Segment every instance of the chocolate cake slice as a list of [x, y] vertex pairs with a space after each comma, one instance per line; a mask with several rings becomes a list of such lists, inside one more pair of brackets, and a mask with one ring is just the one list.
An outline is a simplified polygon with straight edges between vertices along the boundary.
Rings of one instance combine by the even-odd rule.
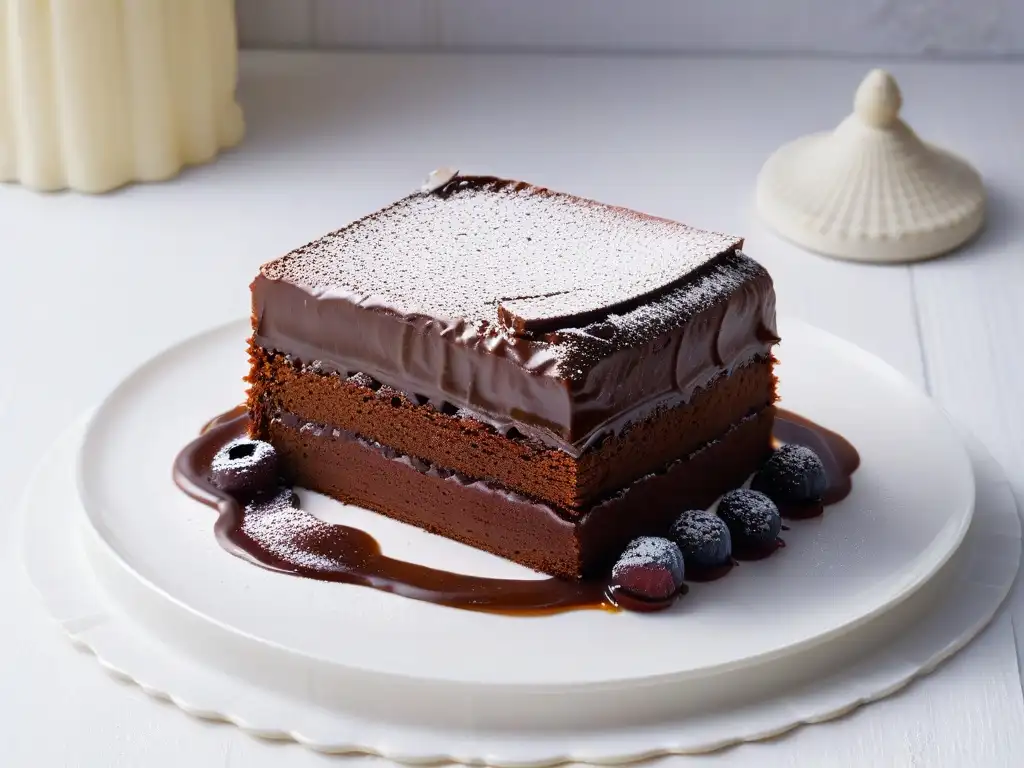
[[457, 175], [436, 188], [415, 194], [262, 267], [254, 282], [249, 407], [254, 437], [274, 442], [296, 483], [559, 576], [579, 577], [605, 569], [633, 537], [661, 533], [681, 510], [706, 504], [743, 481], [769, 453], [775, 391], [771, 346], [776, 342], [773, 282], [763, 268], [740, 252], [742, 240], [519, 182]]

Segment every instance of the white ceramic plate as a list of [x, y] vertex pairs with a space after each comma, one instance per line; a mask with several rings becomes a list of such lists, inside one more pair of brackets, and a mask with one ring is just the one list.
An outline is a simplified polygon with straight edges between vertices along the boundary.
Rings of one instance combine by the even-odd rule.
[[[77, 530], [85, 518], [74, 483], [74, 464], [84, 429], [79, 425], [61, 438], [31, 478], [21, 516], [26, 566], [47, 609], [75, 643], [92, 651], [104, 668], [199, 717], [227, 720], [250, 733], [266, 737], [292, 739], [309, 748], [330, 752], [368, 751], [402, 762], [456, 761], [514, 766], [541, 765], [569, 761], [616, 763], [667, 753], [690, 753], [714, 750], [734, 743], [771, 737], [801, 724], [819, 722], [845, 714], [860, 705], [892, 694], [960, 649], [991, 620], [1015, 580], [1021, 552], [1021, 529], [1013, 494], [997, 463], [975, 442], [971, 449], [978, 484], [975, 516], [963, 544], [938, 576], [908, 599], [892, 640], [873, 650], [867, 642], [861, 659], [803, 685], [732, 708], [693, 716], [669, 717], [611, 727], [598, 723], [575, 728], [546, 727], [541, 729], [486, 728], [473, 723], [461, 728], [417, 727], [373, 716], [371, 712], [322, 707], [305, 695], [284, 695], [274, 688], [271, 668], [258, 675], [229, 674], [208, 659], [213, 649], [190, 653], [167, 633], [154, 632], [141, 611], [126, 611], [124, 601], [102, 588]], [[845, 636], [856, 644], [872, 633], [862, 628]]]
[[[745, 564], [723, 581], [698, 586], [670, 612], [652, 616], [584, 611], [541, 618], [515, 618], [454, 610], [347, 585], [312, 581], [271, 573], [225, 554], [213, 539], [213, 512], [178, 493], [169, 479], [173, 457], [207, 419], [236, 403], [241, 397], [247, 325], [239, 322], [200, 336], [159, 356], [128, 378], [101, 406], [90, 425], [81, 448], [78, 483], [90, 526], [87, 537], [92, 564], [109, 594], [150, 630], [213, 666], [319, 705], [416, 725], [489, 727], [618, 726], [739, 705], [837, 668], [916, 616], [906, 599], [935, 575], [958, 547], [970, 523], [974, 494], [970, 461], [950, 425], [931, 403], [884, 363], [851, 346], [797, 321], [783, 325], [782, 390], [784, 405], [844, 434], [860, 450], [863, 460], [850, 497], [819, 520], [796, 523], [786, 535], [789, 548], [765, 562]], [[388, 554], [482, 575], [532, 575], [518, 566], [361, 510], [306, 493], [306, 509], [327, 519], [353, 521], [374, 533]]]

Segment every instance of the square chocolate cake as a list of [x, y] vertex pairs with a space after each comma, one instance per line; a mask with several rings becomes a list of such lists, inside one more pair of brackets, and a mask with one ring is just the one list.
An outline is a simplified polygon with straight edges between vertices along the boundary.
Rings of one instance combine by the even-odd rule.
[[253, 315], [248, 405], [254, 437], [274, 443], [293, 482], [557, 576], [576, 578], [605, 571], [635, 536], [660, 535], [682, 510], [705, 507], [721, 494], [740, 485], [770, 454], [775, 395], [772, 348], [776, 342], [774, 289], [767, 271], [740, 252], [742, 240], [515, 181], [456, 175], [263, 266], [252, 285]]

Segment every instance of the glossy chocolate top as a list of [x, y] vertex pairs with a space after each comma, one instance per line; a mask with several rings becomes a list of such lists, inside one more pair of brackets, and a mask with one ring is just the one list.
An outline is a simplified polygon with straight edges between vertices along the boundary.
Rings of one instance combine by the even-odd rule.
[[589, 316], [633, 304], [684, 279], [717, 256], [734, 251], [742, 244], [741, 238], [694, 229], [678, 223], [517, 182], [489, 178], [457, 176], [438, 190], [416, 194], [262, 267], [262, 275], [301, 287], [319, 300], [339, 297], [398, 314], [501, 325], [519, 332], [578, 326]]
[[774, 292], [768, 274], [738, 251], [742, 239], [698, 230], [678, 223], [525, 184], [486, 177], [456, 177], [437, 189], [413, 195], [264, 266], [252, 286], [256, 344], [344, 374], [360, 371], [403, 391], [456, 406], [502, 429], [512, 428], [576, 455], [601, 436], [661, 406], [677, 404], [719, 374], [768, 351], [775, 340]]

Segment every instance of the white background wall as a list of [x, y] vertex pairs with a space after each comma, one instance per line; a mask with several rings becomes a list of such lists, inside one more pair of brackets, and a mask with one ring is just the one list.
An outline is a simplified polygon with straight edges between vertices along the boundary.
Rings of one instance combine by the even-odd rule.
[[252, 47], [377, 47], [675, 51], [816, 52], [834, 54], [881, 54], [903, 56], [991, 56], [1024, 54], [1024, 0], [237, 0], [242, 44]]

